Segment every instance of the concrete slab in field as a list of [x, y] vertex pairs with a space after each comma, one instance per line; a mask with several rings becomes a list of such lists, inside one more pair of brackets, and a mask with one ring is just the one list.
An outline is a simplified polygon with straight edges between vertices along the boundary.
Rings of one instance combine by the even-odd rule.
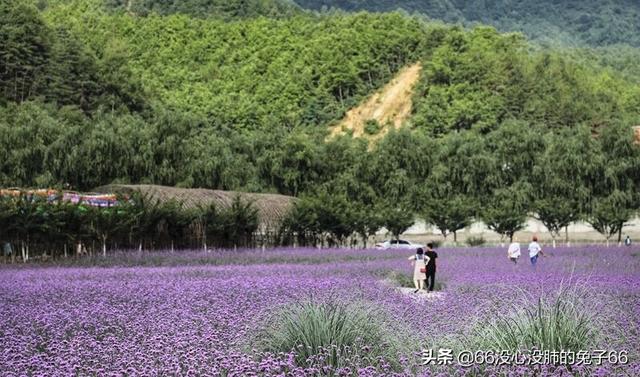
[[399, 287], [398, 290], [403, 294], [416, 299], [423, 300], [439, 300], [444, 298], [446, 294], [443, 292], [438, 292], [420, 291], [416, 293], [414, 288]]

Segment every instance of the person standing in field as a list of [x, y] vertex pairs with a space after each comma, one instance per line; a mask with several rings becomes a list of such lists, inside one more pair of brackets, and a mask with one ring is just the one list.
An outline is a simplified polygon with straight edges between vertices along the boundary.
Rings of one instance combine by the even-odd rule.
[[429, 292], [434, 290], [436, 270], [436, 260], [438, 256], [437, 252], [433, 248], [433, 243], [427, 243], [427, 250], [425, 254], [428, 259], [426, 266], [426, 275], [425, 286], [429, 285], [428, 286]]
[[515, 264], [517, 264], [518, 258], [520, 257], [521, 253], [520, 243], [518, 242], [517, 238], [514, 238], [512, 243], [509, 245], [508, 250], [508, 258]]
[[424, 290], [424, 282], [426, 278], [426, 265], [429, 261], [428, 257], [424, 256], [424, 251], [421, 247], [416, 250], [416, 254], [408, 258], [409, 260], [413, 261], [414, 271], [413, 275], [414, 283], [416, 290], [413, 292], [416, 293], [420, 290]]
[[632, 243], [630, 238], [629, 235], [626, 235], [626, 237], [624, 241], [625, 246], [631, 246], [631, 242]]
[[544, 256], [544, 252], [542, 250], [541, 246], [539, 245], [537, 241], [538, 241], [537, 236], [533, 236], [532, 241], [529, 245], [528, 248], [530, 260], [533, 267], [535, 268], [537, 263], [538, 255], [540, 255]]

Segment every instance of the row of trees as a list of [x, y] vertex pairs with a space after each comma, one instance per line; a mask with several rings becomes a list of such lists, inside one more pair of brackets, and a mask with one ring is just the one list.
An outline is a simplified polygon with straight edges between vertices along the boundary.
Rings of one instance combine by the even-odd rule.
[[549, 230], [554, 242], [568, 225], [579, 220], [586, 220], [609, 241], [614, 235], [620, 240], [623, 227], [640, 209], [640, 148], [636, 145], [630, 127], [613, 124], [603, 128], [594, 136], [590, 127], [581, 126], [554, 132], [539, 126], [506, 120], [497, 130], [481, 137], [477, 131], [454, 132], [436, 140], [405, 130], [390, 133], [375, 149], [367, 153], [344, 141], [338, 157], [345, 167], [328, 180], [309, 190], [309, 194], [297, 205], [287, 226], [298, 237], [301, 244], [314, 243], [328, 235], [336, 245], [359, 236], [365, 243], [369, 236], [383, 226], [397, 236], [413, 224], [415, 218], [421, 218], [441, 231], [445, 238], [468, 226], [475, 220], [483, 221], [492, 230], [509, 239], [524, 226], [529, 215], [539, 219]]
[[[407, 128], [391, 132], [372, 147], [364, 140], [343, 136], [321, 144], [302, 133], [293, 133], [284, 138], [280, 152], [266, 155], [253, 169], [236, 174], [264, 174], [262, 184], [275, 186], [279, 192], [300, 196], [300, 200], [280, 231], [284, 238], [274, 242], [309, 244], [323, 243], [346, 244], [359, 238], [365, 242], [383, 226], [398, 236], [419, 217], [438, 228], [445, 237], [452, 236], [475, 220], [481, 220], [496, 232], [508, 238], [523, 227], [528, 216], [535, 216], [547, 227], [555, 240], [568, 225], [584, 219], [607, 238], [620, 237], [624, 225], [640, 208], [640, 151], [627, 124], [615, 123], [602, 127], [597, 134], [587, 125], [551, 130], [539, 125], [509, 119], [492, 132], [484, 134], [477, 130], [463, 130], [435, 138]], [[232, 217], [231, 212], [215, 212], [216, 208], [181, 211], [175, 202], [152, 206], [140, 199], [112, 209], [95, 209], [61, 203], [48, 206], [25, 199], [6, 201], [2, 227], [6, 238], [44, 244], [48, 238], [55, 239], [50, 245], [67, 245], [84, 233], [105, 246], [133, 247], [132, 242], [156, 248], [155, 241], [168, 248], [173, 241], [181, 247], [194, 247], [208, 239], [210, 244], [228, 246], [250, 242], [251, 227], [246, 228], [244, 218], [234, 222], [212, 220], [218, 215]], [[185, 229], [193, 229], [194, 221], [212, 217], [208, 224], [228, 224], [228, 228], [210, 229], [207, 238], [201, 231], [186, 236]], [[26, 221], [44, 227], [32, 234], [22, 233], [11, 226]], [[86, 210], [95, 220], [64, 220], [69, 212], [78, 214]], [[119, 157], [114, 152], [112, 163], [119, 169], [126, 169], [126, 155]], [[175, 219], [163, 220], [165, 225], [157, 225], [164, 213], [181, 213]], [[238, 213], [252, 212], [237, 202], [231, 209]], [[127, 231], [114, 238], [120, 223]], [[34, 213], [37, 220], [14, 217]], [[101, 224], [117, 227], [106, 231], [99, 231]], [[75, 223], [84, 224], [85, 230], [75, 231]], [[66, 215], [59, 217], [48, 212], [47, 208]], [[243, 236], [233, 233], [238, 226]], [[189, 171], [189, 163], [185, 160], [184, 170]]]
[[217, 208], [214, 204], [188, 210], [180, 203], [173, 201], [159, 202], [137, 194], [129, 198], [120, 198], [118, 205], [110, 207], [94, 207], [79, 203], [75, 204], [58, 198], [54, 201], [25, 193], [17, 197], [8, 196], [0, 197], [0, 241], [11, 244], [14, 251], [12, 259], [19, 253], [21, 258], [25, 262], [34, 256], [65, 257], [81, 252], [102, 253], [105, 257], [109, 249], [136, 249], [140, 250], [186, 248], [224, 248], [248, 246], [255, 246], [257, 242], [265, 242], [263, 236], [256, 238], [259, 224], [257, 211], [251, 203], [236, 197], [229, 208]]

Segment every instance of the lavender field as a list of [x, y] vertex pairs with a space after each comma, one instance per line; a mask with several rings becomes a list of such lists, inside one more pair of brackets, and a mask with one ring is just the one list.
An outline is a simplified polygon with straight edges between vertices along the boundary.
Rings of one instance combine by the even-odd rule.
[[[579, 247], [550, 249], [534, 271], [524, 257], [517, 266], [509, 262], [503, 248], [439, 249], [437, 294], [405, 292], [397, 288], [410, 282], [412, 269], [406, 251], [294, 249], [201, 253], [118, 255], [94, 261], [101, 266], [68, 265], [62, 266], [0, 266], [0, 373], [5, 376], [210, 376], [291, 375], [428, 376], [432, 375], [575, 376], [640, 376], [640, 251], [630, 248]], [[423, 365], [422, 350], [452, 349], [456, 352], [537, 346], [533, 332], [550, 341], [551, 347], [577, 350], [627, 351], [628, 361], [586, 365], [555, 363], [539, 365], [489, 365], [485, 362], [467, 366], [451, 363]], [[307, 313], [331, 313], [332, 326], [344, 330], [345, 324], [364, 329], [326, 344], [300, 335], [316, 324], [300, 323]], [[540, 334], [549, 328], [568, 329], [568, 334]], [[536, 331], [516, 330], [526, 326], [529, 314]], [[556, 327], [535, 326], [544, 319], [556, 323]]]

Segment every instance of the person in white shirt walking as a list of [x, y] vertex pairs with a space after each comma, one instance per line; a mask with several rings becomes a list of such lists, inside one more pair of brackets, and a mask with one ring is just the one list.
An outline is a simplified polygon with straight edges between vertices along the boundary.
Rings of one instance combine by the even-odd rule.
[[514, 238], [512, 243], [509, 245], [508, 252], [508, 258], [515, 264], [517, 264], [518, 258], [520, 257], [521, 253], [520, 244], [517, 239], [518, 238]]
[[537, 263], [538, 255], [540, 255], [544, 256], [544, 251], [543, 253], [541, 246], [537, 243], [538, 240], [536, 236], [533, 236], [532, 242], [530, 243], [528, 247], [529, 255], [532, 266], [534, 266], [535, 267]]

